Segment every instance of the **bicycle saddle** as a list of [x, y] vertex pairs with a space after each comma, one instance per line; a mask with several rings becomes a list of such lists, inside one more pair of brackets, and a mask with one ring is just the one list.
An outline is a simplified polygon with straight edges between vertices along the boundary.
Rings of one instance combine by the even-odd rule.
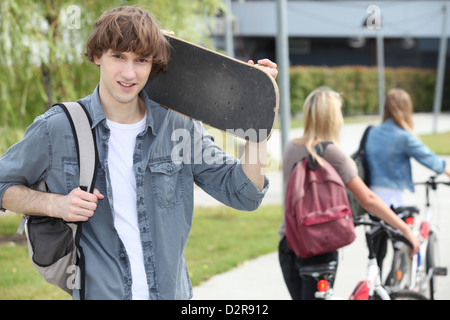
[[333, 274], [336, 272], [337, 266], [337, 262], [335, 261], [331, 261], [328, 263], [304, 266], [300, 268], [299, 273], [301, 277], [317, 277], [324, 274]]
[[413, 216], [413, 214], [417, 214], [420, 211], [418, 207], [414, 206], [404, 206], [393, 208], [391, 205], [391, 209], [397, 214], [403, 213], [403, 216], [409, 217], [407, 216]]

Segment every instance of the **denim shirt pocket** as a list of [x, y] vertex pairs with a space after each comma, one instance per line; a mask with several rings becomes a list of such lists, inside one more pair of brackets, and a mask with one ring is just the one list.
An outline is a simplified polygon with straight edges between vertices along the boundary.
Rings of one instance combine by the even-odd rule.
[[68, 158], [64, 160], [64, 176], [67, 194], [68, 193], [72, 192], [71, 191], [79, 186], [79, 172], [78, 163], [76, 159]]
[[147, 168], [150, 172], [150, 176], [154, 198], [159, 207], [163, 208], [167, 208], [179, 205], [182, 203], [184, 194], [183, 173], [182, 175], [183, 162], [177, 163], [171, 161], [161, 161], [163, 162], [149, 163]]

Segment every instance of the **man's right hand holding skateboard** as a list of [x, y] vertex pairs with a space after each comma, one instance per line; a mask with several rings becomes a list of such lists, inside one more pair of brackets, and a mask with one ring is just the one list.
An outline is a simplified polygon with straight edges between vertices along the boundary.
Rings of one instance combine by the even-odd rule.
[[[263, 140], [265, 141], [259, 143], [248, 141], [246, 143], [245, 150], [241, 158], [242, 162], [242, 167], [244, 172], [251, 181], [261, 190], [264, 188], [264, 180], [267, 163], [267, 140]], [[258, 66], [264, 67], [267, 72], [270, 73], [273, 78], [276, 78], [278, 74], [277, 64], [268, 59], [262, 59], [257, 61]], [[255, 65], [254, 61], [250, 60], [249, 59], [248, 64]]]
[[[271, 74], [274, 79], [277, 77], [278, 73], [277, 64], [268, 59], [262, 59], [257, 61], [257, 66], [259, 66], [265, 68], [265, 70]], [[249, 60], [248, 63], [252, 65], [256, 65], [255, 64], [252, 60]]]

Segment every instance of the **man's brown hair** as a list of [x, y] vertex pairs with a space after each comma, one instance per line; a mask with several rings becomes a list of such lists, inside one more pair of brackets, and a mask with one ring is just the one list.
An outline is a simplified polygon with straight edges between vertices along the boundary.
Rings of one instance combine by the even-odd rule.
[[165, 71], [170, 57], [170, 45], [162, 33], [156, 20], [150, 13], [139, 8], [128, 6], [108, 10], [97, 20], [87, 41], [85, 55], [89, 61], [94, 62], [94, 57], [100, 58], [102, 54], [110, 49], [116, 52], [132, 52], [142, 57], [151, 57], [152, 61], [152, 71], [150, 77], [161, 71]]

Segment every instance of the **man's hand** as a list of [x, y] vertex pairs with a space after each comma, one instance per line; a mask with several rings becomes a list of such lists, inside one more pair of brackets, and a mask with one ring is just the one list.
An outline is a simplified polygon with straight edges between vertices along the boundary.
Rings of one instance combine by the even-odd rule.
[[8, 188], [4, 194], [2, 201], [2, 207], [13, 212], [30, 215], [43, 216], [47, 216], [59, 218], [69, 222], [86, 221], [93, 215], [97, 207], [98, 201], [105, 197], [95, 188], [93, 194], [84, 191], [79, 188], [72, 190], [68, 195], [64, 195], [46, 192], [37, 191], [22, 185], [15, 185]]
[[55, 206], [52, 210], [56, 216], [61, 218], [66, 221], [73, 222], [86, 221], [93, 216], [95, 211], [97, 208], [98, 201], [105, 197], [100, 193], [98, 189], [94, 189], [94, 191], [92, 194], [84, 191], [79, 188], [77, 188], [65, 196], [58, 197], [58, 200], [54, 204]]
[[[264, 67], [267, 72], [271, 74], [274, 79], [278, 76], [277, 64], [266, 58], [257, 61], [257, 66]], [[256, 65], [255, 64], [253, 60], [249, 60], [248, 63], [252, 65]]]

